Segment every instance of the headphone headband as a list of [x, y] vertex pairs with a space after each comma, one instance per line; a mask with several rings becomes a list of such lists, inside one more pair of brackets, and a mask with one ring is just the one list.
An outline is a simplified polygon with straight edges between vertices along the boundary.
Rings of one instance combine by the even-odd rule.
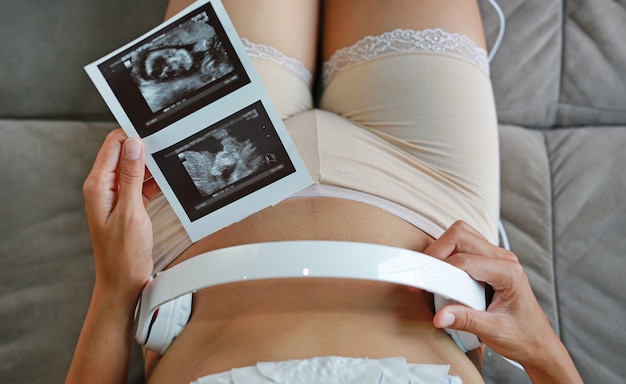
[[[217, 250], [201, 254], [156, 275], [144, 288], [136, 313], [136, 340], [143, 345], [148, 339], [151, 320], [156, 310], [167, 302], [200, 289], [223, 284], [245, 281], [284, 278], [337, 278], [381, 281], [415, 287], [431, 292], [435, 295], [435, 303], [447, 304], [451, 300], [479, 310], [485, 310], [484, 288], [464, 271], [436, 258], [418, 252], [388, 246], [348, 242], [326, 241], [286, 241], [242, 245]], [[477, 345], [465, 345], [464, 349], [473, 349], [481, 344], [472, 334]]]

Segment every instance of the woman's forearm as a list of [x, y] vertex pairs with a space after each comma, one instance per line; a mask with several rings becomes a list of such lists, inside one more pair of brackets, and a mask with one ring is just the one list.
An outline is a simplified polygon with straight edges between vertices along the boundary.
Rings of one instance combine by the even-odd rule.
[[558, 340], [554, 343], [546, 343], [545, 347], [537, 351], [537, 358], [522, 364], [533, 383], [561, 383], [582, 384], [583, 382], [569, 354], [563, 344]]
[[94, 289], [89, 309], [77, 344], [72, 362], [65, 383], [126, 383], [128, 372], [132, 335], [132, 323], [133, 305], [132, 300], [123, 299], [98, 290]]

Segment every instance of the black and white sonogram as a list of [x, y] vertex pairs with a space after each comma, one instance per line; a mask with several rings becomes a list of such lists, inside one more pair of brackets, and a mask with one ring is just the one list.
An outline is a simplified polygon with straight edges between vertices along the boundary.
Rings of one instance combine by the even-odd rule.
[[185, 100], [194, 94], [197, 90], [234, 71], [235, 67], [229, 58], [228, 54], [214, 28], [207, 23], [208, 17], [206, 13], [200, 13], [193, 18], [181, 24], [176, 28], [160, 36], [133, 52], [127, 57], [123, 59], [124, 65], [131, 71], [131, 75], [145, 101], [153, 113]]
[[257, 148], [251, 140], [247, 139], [242, 140], [235, 137], [228, 128], [220, 128], [214, 132], [193, 150], [187, 150], [178, 154], [179, 159], [201, 195], [207, 197], [257, 172], [266, 165], [265, 156], [259, 152]]
[[275, 107], [220, 0], [198, 0], [176, 15], [125, 45], [84, 67], [120, 125], [129, 137], [137, 136], [144, 141], [146, 152], [146, 165], [190, 237], [194, 241], [238, 221], [260, 210], [277, 203], [312, 183], [310, 176]]
[[195, 220], [275, 182], [295, 172], [295, 168], [272, 123], [262, 102], [258, 101], [252, 104], [178, 143], [153, 154], [154, 158], [191, 221]]
[[204, 4], [148, 35], [137, 42], [132, 43], [98, 63], [97, 69], [110, 88], [125, 115], [122, 119], [128, 118], [140, 137], [147, 137], [186, 117], [250, 83], [250, 77], [233, 44], [240, 44], [238, 36], [234, 41], [227, 33], [211, 2]]

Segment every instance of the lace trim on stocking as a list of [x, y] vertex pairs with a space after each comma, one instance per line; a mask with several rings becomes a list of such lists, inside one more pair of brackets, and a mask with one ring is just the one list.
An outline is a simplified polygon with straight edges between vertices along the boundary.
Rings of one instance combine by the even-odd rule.
[[273, 47], [251, 42], [245, 38], [241, 38], [243, 44], [247, 52], [250, 57], [269, 61], [287, 68], [300, 77], [307, 85], [310, 88], [312, 84], [313, 78], [312, 74], [304, 65], [301, 61], [287, 56]]
[[417, 31], [399, 29], [377, 36], [367, 36], [353, 45], [336, 51], [324, 65], [323, 72], [323, 80], [325, 85], [334, 74], [352, 64], [368, 60], [382, 54], [393, 52], [426, 51], [452, 54], [476, 64], [485, 74], [489, 75], [489, 64], [486, 50], [482, 49], [466, 36], [445, 32], [440, 29], [430, 29]]

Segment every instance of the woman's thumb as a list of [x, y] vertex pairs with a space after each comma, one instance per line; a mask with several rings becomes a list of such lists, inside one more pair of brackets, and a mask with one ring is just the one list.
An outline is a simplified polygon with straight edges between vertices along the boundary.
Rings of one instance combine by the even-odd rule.
[[119, 168], [119, 188], [120, 198], [127, 201], [132, 200], [136, 197], [142, 202], [142, 194], [143, 180], [145, 172], [145, 165], [143, 157], [143, 145], [139, 138], [128, 138], [123, 144]]
[[445, 328], [469, 332], [478, 335], [480, 335], [484, 329], [484, 321], [481, 320], [486, 314], [486, 312], [477, 310], [461, 305], [448, 305], [438, 311], [433, 320], [433, 324], [438, 328]]

